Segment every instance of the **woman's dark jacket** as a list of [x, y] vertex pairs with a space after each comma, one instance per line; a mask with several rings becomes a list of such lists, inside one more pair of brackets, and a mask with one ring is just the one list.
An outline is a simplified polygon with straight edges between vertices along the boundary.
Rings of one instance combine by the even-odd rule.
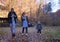
[[17, 16], [15, 12], [9, 12], [8, 15], [8, 22], [11, 23], [12, 23], [12, 17], [11, 17], [13, 13], [15, 15], [14, 20], [16, 24], [17, 20], [16, 22], [17, 19]]

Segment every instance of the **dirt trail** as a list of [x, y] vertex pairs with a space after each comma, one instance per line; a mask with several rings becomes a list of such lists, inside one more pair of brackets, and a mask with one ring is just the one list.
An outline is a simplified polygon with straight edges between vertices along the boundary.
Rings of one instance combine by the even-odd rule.
[[41, 34], [37, 34], [36, 32], [37, 32], [35, 28], [29, 28], [28, 31], [29, 31], [27, 37], [24, 33], [23, 37], [21, 31], [22, 29], [21, 28], [17, 28], [16, 37], [14, 38], [11, 37], [11, 33], [9, 28], [0, 28], [0, 31], [4, 31], [6, 33], [4, 35], [0, 36], [0, 42], [45, 42], [45, 40], [49, 38], [47, 36], [44, 32], [45, 29], [50, 30], [50, 29], [45, 28], [43, 29]]

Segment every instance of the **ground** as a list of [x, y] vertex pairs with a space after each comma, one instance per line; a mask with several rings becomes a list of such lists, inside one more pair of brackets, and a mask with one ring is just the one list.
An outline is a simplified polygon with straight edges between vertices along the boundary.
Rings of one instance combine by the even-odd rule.
[[13, 39], [11, 35], [10, 28], [8, 27], [3, 27], [1, 28], [0, 26], [0, 42], [60, 42], [60, 33], [59, 35], [60, 31], [60, 26], [56, 27], [57, 26], [52, 27], [54, 26], [51, 27], [47, 26], [48, 27], [44, 26], [42, 30], [42, 33], [40, 34], [38, 34], [36, 28], [35, 27], [31, 27], [28, 29], [28, 33], [27, 37], [24, 33], [23, 37], [21, 34], [23, 33], [21, 33], [22, 29], [21, 27], [17, 27], [16, 30], [16, 37], [14, 38]]

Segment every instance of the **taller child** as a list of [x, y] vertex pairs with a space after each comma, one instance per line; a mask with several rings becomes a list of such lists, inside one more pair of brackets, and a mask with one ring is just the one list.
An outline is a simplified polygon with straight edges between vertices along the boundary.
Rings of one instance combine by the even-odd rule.
[[[26, 36], [28, 32], [28, 25], [29, 21], [28, 23], [28, 17], [27, 17], [25, 12], [23, 12], [21, 17], [22, 23], [22, 28], [23, 26], [22, 33], [23, 33], [24, 33], [24, 29], [26, 29]], [[22, 35], [23, 35], [23, 34], [22, 34]]]

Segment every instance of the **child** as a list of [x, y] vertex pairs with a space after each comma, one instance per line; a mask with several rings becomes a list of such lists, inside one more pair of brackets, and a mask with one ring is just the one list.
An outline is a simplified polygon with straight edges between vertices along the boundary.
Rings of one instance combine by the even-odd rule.
[[41, 23], [40, 22], [39, 20], [37, 23], [36, 29], [37, 27], [37, 33], [41, 33], [42, 27]]
[[[22, 28], [22, 33], [24, 33], [24, 29], [26, 29], [26, 36], [28, 32], [28, 17], [27, 17], [25, 12], [24, 11], [21, 18], [22, 21], [22, 26], [23, 28]], [[22, 34], [22, 35], [24, 35]]]

